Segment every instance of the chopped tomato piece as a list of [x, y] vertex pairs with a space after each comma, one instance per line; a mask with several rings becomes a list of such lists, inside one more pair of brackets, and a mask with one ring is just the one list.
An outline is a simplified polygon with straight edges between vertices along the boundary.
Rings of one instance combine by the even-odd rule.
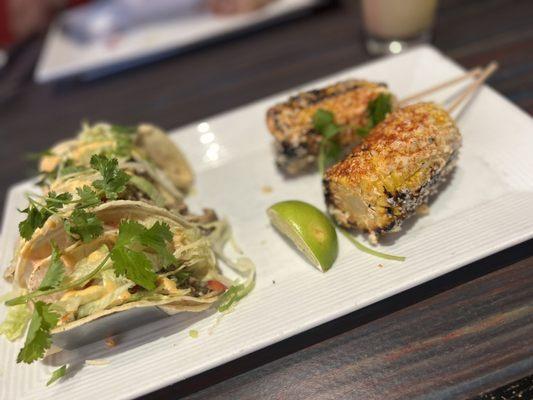
[[227, 290], [227, 287], [223, 284], [220, 282], [216, 280], [210, 280], [207, 282], [207, 286], [210, 290], [218, 292], [223, 292]]

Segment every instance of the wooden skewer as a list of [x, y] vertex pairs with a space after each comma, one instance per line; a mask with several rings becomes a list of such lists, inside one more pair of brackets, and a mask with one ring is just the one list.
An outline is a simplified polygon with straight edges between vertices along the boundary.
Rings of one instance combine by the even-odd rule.
[[461, 82], [466, 79], [473, 77], [478, 77], [482, 70], [480, 67], [477, 67], [472, 69], [466, 73], [460, 76], [432, 87], [424, 90], [420, 92], [414, 94], [404, 99], [399, 102], [399, 106], [402, 107], [408, 103], [426, 96]]
[[456, 109], [462, 102], [470, 97], [487, 79], [498, 67], [498, 62], [492, 61], [483, 71], [469, 87], [463, 91], [459, 97], [452, 103], [448, 109], [449, 114]]

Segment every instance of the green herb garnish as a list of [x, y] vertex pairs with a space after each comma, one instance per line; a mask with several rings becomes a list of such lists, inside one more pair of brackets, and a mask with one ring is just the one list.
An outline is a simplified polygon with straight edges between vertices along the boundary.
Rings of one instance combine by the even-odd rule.
[[65, 274], [65, 267], [60, 257], [61, 255], [59, 250], [56, 245], [52, 242], [52, 251], [50, 264], [48, 269], [39, 287], [39, 290], [46, 290], [58, 287], [62, 282], [64, 278]]
[[20, 351], [17, 357], [17, 363], [23, 362], [28, 364], [43, 357], [47, 349], [49, 349], [51, 345], [51, 331], [57, 324], [60, 316], [51, 310], [49, 305], [41, 301], [39, 301], [34, 303], [34, 309], [24, 346]]
[[86, 242], [100, 235], [102, 231], [102, 225], [93, 213], [83, 211], [82, 209], [98, 206], [104, 198], [113, 200], [126, 190], [126, 185], [131, 177], [118, 167], [118, 162], [116, 158], [110, 159], [104, 155], [94, 155], [91, 159], [91, 167], [100, 173], [103, 178], [95, 180], [92, 184], [92, 188], [86, 185], [76, 189], [79, 199], [73, 201], [71, 193], [61, 193], [49, 192], [46, 197], [38, 196], [44, 203], [29, 197], [30, 205], [20, 212], [28, 214], [26, 218], [19, 225], [19, 230], [21, 237], [27, 240], [31, 239], [36, 229], [41, 228], [49, 217], [58, 213], [60, 209], [69, 204], [74, 204], [75, 209], [69, 217], [65, 219], [65, 225], [68, 232], [74, 237]]
[[58, 380], [62, 378], [66, 374], [67, 370], [67, 365], [64, 365], [59, 368], [53, 371], [51, 376], [47, 383], [46, 382], [46, 386], [49, 386]]
[[82, 208], [93, 207], [100, 204], [101, 200], [97, 192], [96, 192], [85, 184], [82, 188], [76, 188], [77, 193], [79, 197], [78, 205], [77, 203], [76, 206], [78, 208]]
[[220, 304], [218, 308], [218, 312], [224, 312], [230, 310], [232, 306], [246, 296], [253, 289], [255, 285], [255, 281], [253, 281], [248, 284], [241, 283], [233, 285], [222, 295]]
[[360, 250], [368, 254], [381, 258], [390, 260], [401, 261], [405, 261], [406, 257], [402, 256], [397, 256], [377, 251], [364, 245], [360, 242], [355, 239], [350, 233], [343, 229], [339, 228], [342, 234], [353, 244]]
[[82, 209], [77, 208], [72, 213], [65, 221], [65, 229], [75, 240], [81, 240], [86, 243], [100, 236], [103, 231], [103, 226], [102, 221], [97, 218], [95, 213], [87, 212]]
[[334, 121], [334, 116], [332, 112], [322, 109], [318, 109], [315, 113], [313, 117], [313, 124], [315, 129], [324, 137], [329, 139], [335, 136], [340, 130], [340, 126], [336, 125]]
[[167, 248], [167, 243], [172, 240], [172, 234], [168, 225], [158, 222], [155, 223], [150, 229], [135, 221], [123, 221], [120, 225], [118, 238], [115, 246], [111, 252], [111, 256], [115, 271], [118, 275], [123, 275], [137, 284], [148, 290], [154, 290], [156, 286], [157, 275], [154, 271], [153, 264], [143, 251], [138, 250], [139, 246], [155, 252], [161, 257], [165, 266], [178, 263], [178, 261]]
[[46, 212], [43, 212], [33, 205], [31, 205], [23, 210], [19, 211], [27, 214], [27, 218], [19, 223], [19, 232], [22, 238], [29, 240], [32, 236], [36, 229], [41, 228], [47, 220], [49, 216]]
[[54, 192], [49, 192], [47, 197], [44, 197], [45, 204], [42, 204], [33, 199], [29, 198], [30, 204], [27, 208], [20, 211], [27, 214], [27, 218], [19, 223], [19, 232], [22, 238], [29, 240], [33, 235], [36, 229], [41, 228], [49, 217], [55, 213], [66, 204], [67, 204], [71, 201], [72, 197], [69, 193], [63, 193], [58, 195]]
[[320, 174], [323, 175], [326, 169], [333, 164], [337, 162], [340, 158], [342, 154], [342, 147], [337, 142], [330, 140], [326, 140], [321, 143], [318, 160]]
[[339, 159], [342, 154], [342, 149], [338, 142], [334, 140], [337, 135], [341, 131], [341, 127], [335, 123], [333, 114], [329, 111], [321, 109], [318, 109], [313, 116], [313, 124], [316, 131], [322, 135], [319, 152], [318, 163], [320, 174], [323, 175], [325, 170]]
[[368, 121], [366, 125], [357, 129], [357, 134], [362, 137], [366, 137], [374, 127], [384, 120], [387, 115], [392, 111], [392, 98], [390, 94], [381, 93], [373, 100], [368, 103], [367, 113], [368, 117]]
[[120, 193], [126, 189], [126, 184], [131, 177], [118, 167], [118, 161], [116, 158], [110, 159], [103, 155], [93, 155], [90, 161], [91, 167], [101, 173], [103, 179], [95, 180], [91, 185], [98, 190], [102, 191], [107, 199], [116, 199]]

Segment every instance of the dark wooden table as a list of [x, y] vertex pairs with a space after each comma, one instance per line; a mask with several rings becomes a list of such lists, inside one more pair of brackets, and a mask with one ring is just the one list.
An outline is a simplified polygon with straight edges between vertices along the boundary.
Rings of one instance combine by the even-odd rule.
[[[533, 240], [504, 251], [404, 293], [150, 395], [145, 398], [172, 398], [191, 395], [187, 398], [324, 399], [456, 399], [472, 397], [533, 373]], [[363, 48], [357, 1], [344, 1], [263, 30], [202, 47], [157, 63], [92, 82], [66, 82], [50, 85], [32, 84], [29, 70], [41, 48], [42, 38], [38, 38], [16, 50], [9, 66], [0, 75], [0, 160], [0, 206], [8, 186], [26, 177], [28, 164], [22, 154], [45, 149], [56, 141], [73, 134], [82, 120], [110, 120], [124, 125], [149, 120], [167, 128], [172, 128], [360, 63], [369, 59]], [[442, 0], [435, 32], [435, 46], [467, 68], [496, 58], [502, 66], [490, 84], [528, 112], [533, 113], [533, 2], [529, 0]]]

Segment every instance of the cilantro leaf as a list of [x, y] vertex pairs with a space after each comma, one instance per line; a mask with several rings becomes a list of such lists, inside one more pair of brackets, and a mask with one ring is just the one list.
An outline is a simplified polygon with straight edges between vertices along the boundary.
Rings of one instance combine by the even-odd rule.
[[117, 198], [119, 194], [123, 192], [126, 188], [126, 184], [130, 178], [127, 174], [118, 167], [118, 161], [116, 158], [110, 159], [101, 153], [100, 155], [93, 155], [90, 161], [91, 167], [96, 170], [102, 175], [103, 179], [96, 180], [92, 183], [93, 187], [104, 192], [106, 197], [107, 198], [112, 200]]
[[334, 122], [334, 114], [329, 111], [322, 109], [318, 109], [313, 116], [313, 124], [316, 130], [322, 133], [325, 128], [330, 124]]
[[115, 272], [119, 275], [124, 275], [129, 279], [148, 290], [155, 290], [157, 276], [154, 270], [154, 266], [150, 260], [139, 247], [140, 246], [155, 252], [162, 258], [164, 266], [179, 262], [168, 249], [166, 244], [172, 240], [172, 234], [168, 225], [157, 221], [150, 229], [135, 221], [128, 221], [121, 222], [119, 229], [119, 233], [117, 241], [111, 253], [111, 258], [114, 264]]
[[330, 124], [326, 126], [322, 133], [325, 138], [330, 139], [334, 137], [340, 131], [340, 127], [334, 124]]
[[30, 206], [20, 212], [27, 214], [27, 218], [19, 223], [19, 232], [22, 238], [29, 240], [33, 235], [36, 229], [41, 228], [49, 217], [71, 201], [72, 197], [71, 193], [66, 193], [56, 194], [55, 192], [51, 191], [45, 199], [44, 197], [45, 203], [44, 207], [40, 208], [30, 199]]
[[318, 109], [313, 116], [313, 124], [315, 129], [323, 136], [328, 139], [333, 137], [340, 131], [340, 127], [334, 123], [334, 115], [332, 112], [322, 109]]
[[47, 349], [49, 349], [51, 345], [51, 336], [50, 331], [56, 326], [59, 319], [59, 315], [51, 311], [49, 305], [41, 301], [34, 302], [34, 309], [24, 346], [20, 351], [17, 357], [17, 363], [23, 362], [28, 364], [43, 357]]
[[121, 223], [119, 230], [119, 235], [116, 246], [126, 246], [135, 243], [139, 244], [155, 252], [162, 257], [165, 267], [171, 264], [176, 264], [179, 262], [168, 249], [166, 243], [172, 241], [172, 233], [168, 224], [159, 222], [154, 223], [150, 229], [137, 222], [128, 220]]
[[368, 117], [368, 121], [366, 125], [362, 127], [357, 128], [356, 132], [359, 136], [364, 137], [368, 136], [371, 130], [383, 120], [392, 110], [392, 99], [390, 94], [381, 93], [373, 100], [368, 103], [367, 113]]
[[67, 370], [67, 365], [64, 365], [59, 368], [53, 371], [51, 376], [47, 383], [46, 382], [46, 386], [49, 386], [58, 380], [62, 378], [66, 374]]
[[130, 244], [134, 242], [141, 234], [146, 228], [141, 224], [135, 221], [130, 220], [122, 221], [119, 227], [119, 233], [118, 238], [116, 243], [116, 247], [125, 246]]
[[322, 142], [320, 147], [319, 154], [319, 158], [318, 162], [321, 175], [323, 175], [326, 169], [333, 164], [338, 161], [342, 154], [342, 147], [336, 142], [329, 140]]
[[48, 217], [48, 213], [44, 213], [33, 205], [31, 205], [20, 212], [27, 214], [27, 218], [19, 223], [19, 233], [23, 239], [30, 240], [35, 230], [42, 227], [46, 221]]
[[368, 109], [369, 116], [374, 126], [378, 124], [383, 120], [384, 120], [388, 113], [392, 112], [392, 102], [391, 95], [387, 94], [381, 93], [373, 101], [369, 102]]
[[334, 123], [334, 114], [328, 110], [318, 109], [313, 116], [313, 120], [314, 128], [323, 136], [320, 144], [318, 160], [318, 165], [321, 176], [327, 168], [338, 160], [342, 154], [342, 149], [338, 142], [334, 140], [337, 134], [341, 131], [341, 127]]
[[76, 208], [81, 208], [92, 207], [97, 205], [101, 203], [101, 201], [97, 193], [85, 184], [82, 188], [76, 188], [77, 193], [79, 197], [78, 204], [77, 202]]
[[168, 242], [172, 240], [173, 236], [169, 226], [167, 223], [163, 223], [158, 221], [159, 222], [154, 223], [151, 228], [145, 230], [141, 236], [141, 242], [146, 245], [150, 247], [150, 242], [159, 244], [163, 244], [166, 240]]
[[153, 270], [152, 263], [143, 252], [135, 251], [123, 246], [116, 246], [111, 252], [111, 258], [113, 262], [114, 269], [117, 274], [125, 276], [132, 281], [146, 289], [151, 291], [157, 287], [156, 283], [157, 275]]
[[66, 204], [68, 204], [72, 199], [72, 195], [68, 192], [57, 194], [51, 190], [45, 199], [45, 205], [47, 209], [53, 212], [56, 212]]
[[70, 216], [65, 222], [65, 229], [71, 236], [77, 240], [81, 240], [86, 243], [96, 238], [102, 234], [103, 230], [102, 221], [98, 219], [94, 213], [85, 211], [79, 208], [74, 210]]
[[39, 290], [45, 290], [52, 289], [58, 287], [62, 283], [65, 273], [65, 267], [60, 257], [61, 255], [59, 250], [56, 245], [52, 243], [52, 248], [51, 261], [47, 271], [38, 289]]
[[166, 223], [156, 222], [152, 227], [143, 231], [139, 237], [139, 242], [143, 245], [155, 251], [163, 260], [163, 268], [173, 264], [177, 265], [179, 262], [173, 254], [168, 250], [166, 242], [171, 242], [173, 236], [168, 225]]

